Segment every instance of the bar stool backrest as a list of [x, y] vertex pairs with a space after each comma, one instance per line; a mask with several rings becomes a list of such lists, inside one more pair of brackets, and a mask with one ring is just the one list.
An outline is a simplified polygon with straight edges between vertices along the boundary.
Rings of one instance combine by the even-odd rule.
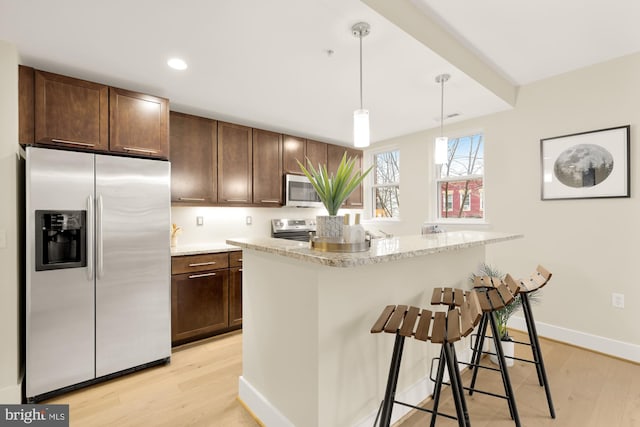
[[520, 292], [530, 292], [534, 291], [543, 287], [548, 283], [552, 276], [552, 273], [547, 270], [542, 266], [538, 265], [535, 272], [534, 271], [528, 279], [521, 279], [519, 282]]
[[458, 295], [459, 305], [449, 304], [450, 308], [446, 311], [433, 311], [416, 307], [403, 305], [387, 305], [371, 329], [371, 333], [378, 333], [383, 332], [397, 334], [406, 337], [412, 337], [421, 341], [430, 341], [434, 343], [455, 342], [470, 334], [481, 319], [482, 311], [477, 293], [473, 291], [466, 291], [448, 288], [440, 289], [436, 288], [435, 292], [444, 300], [456, 301], [455, 295]]

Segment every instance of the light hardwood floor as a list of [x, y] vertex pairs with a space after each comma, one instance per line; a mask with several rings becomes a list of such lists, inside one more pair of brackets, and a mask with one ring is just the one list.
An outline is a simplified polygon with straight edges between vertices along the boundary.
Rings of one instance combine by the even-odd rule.
[[[153, 368], [61, 396], [46, 403], [68, 403], [70, 407], [70, 425], [78, 427], [109, 426], [151, 427], [160, 426], [174, 427], [191, 426], [215, 427], [258, 426], [247, 411], [236, 401], [238, 378], [241, 373], [242, 336], [239, 331], [174, 349], [171, 364]], [[522, 425], [528, 427], [640, 427], [640, 366], [563, 344], [542, 339], [542, 346], [557, 415], [555, 420], [550, 419], [543, 389], [538, 385], [534, 366], [520, 362], [510, 369], [512, 383], [515, 390]], [[473, 427], [490, 427], [515, 426], [509, 416], [505, 400], [475, 394], [467, 399]], [[500, 384], [498, 375], [491, 372], [481, 372], [479, 384], [493, 389]], [[399, 425], [403, 427], [414, 427], [428, 425], [423, 414], [406, 417]], [[441, 409], [454, 413], [449, 390], [444, 388]], [[455, 421], [439, 418], [437, 426], [457, 426]]]
[[52, 399], [45, 403], [64, 403], [70, 405], [70, 427], [114, 426], [121, 427], [173, 427], [192, 426], [211, 427], [259, 426], [237, 400], [238, 380], [242, 370], [242, 334], [238, 331], [172, 349], [171, 364], [151, 368]]
[[[539, 386], [534, 365], [517, 361], [509, 371], [522, 426], [530, 427], [640, 427], [640, 366], [635, 364], [564, 344], [541, 338], [541, 345], [556, 414], [556, 420], [550, 418], [544, 389]], [[506, 400], [476, 393], [470, 396], [466, 392], [465, 396], [469, 411], [472, 427], [512, 427], [516, 424], [510, 418]], [[499, 373], [484, 370], [479, 373], [476, 386], [481, 389], [504, 394]], [[418, 413], [405, 418], [401, 427], [413, 427], [429, 425], [430, 414]], [[443, 388], [441, 411], [456, 414], [449, 388]], [[516, 346], [516, 357], [530, 358], [530, 349], [525, 346]], [[436, 424], [443, 427], [458, 426], [457, 421], [439, 417]], [[520, 340], [525, 341], [526, 334], [511, 331], [511, 335]], [[470, 383], [470, 372], [463, 375], [465, 387]], [[489, 361], [482, 362], [489, 365]]]

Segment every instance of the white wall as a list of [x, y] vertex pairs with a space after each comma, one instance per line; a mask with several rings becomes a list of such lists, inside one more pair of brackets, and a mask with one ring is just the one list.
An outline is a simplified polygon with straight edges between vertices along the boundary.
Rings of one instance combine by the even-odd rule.
[[[498, 231], [521, 232], [526, 237], [508, 248], [498, 245], [487, 247], [487, 261], [504, 271], [521, 276], [528, 275], [539, 262], [552, 271], [555, 277], [544, 291], [541, 303], [534, 308], [536, 318], [548, 335], [640, 362], [640, 330], [637, 326], [640, 307], [640, 279], [637, 274], [640, 207], [638, 196], [638, 126], [640, 122], [640, 53], [537, 82], [520, 88], [517, 105], [513, 110], [458, 123], [445, 127], [445, 134], [452, 135], [481, 130], [485, 133], [486, 205], [487, 228]], [[540, 139], [631, 124], [631, 198], [540, 201]], [[429, 167], [432, 154], [432, 141], [439, 131], [433, 130], [405, 136], [373, 145], [369, 151], [400, 146], [401, 182], [401, 220], [392, 229], [397, 234], [416, 233], [424, 219], [433, 220], [434, 202], [433, 170]], [[611, 292], [625, 294], [625, 309], [612, 308]]]
[[18, 291], [19, 287], [17, 201], [18, 99], [18, 58], [16, 48], [12, 45], [0, 40], [0, 193], [1, 197], [0, 208], [0, 343], [0, 403], [19, 403], [21, 396], [21, 372], [19, 361]]

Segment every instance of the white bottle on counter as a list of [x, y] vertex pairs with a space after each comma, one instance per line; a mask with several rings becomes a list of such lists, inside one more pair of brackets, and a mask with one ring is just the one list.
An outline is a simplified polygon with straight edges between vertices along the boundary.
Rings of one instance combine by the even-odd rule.
[[365, 232], [364, 228], [360, 222], [360, 214], [356, 212], [355, 217], [355, 225], [351, 226], [350, 228], [352, 243], [363, 243], [365, 240]]
[[352, 243], [352, 235], [350, 221], [350, 216], [347, 212], [347, 214], [344, 214], [343, 225], [343, 239], [344, 243], [349, 244], [347, 243]]

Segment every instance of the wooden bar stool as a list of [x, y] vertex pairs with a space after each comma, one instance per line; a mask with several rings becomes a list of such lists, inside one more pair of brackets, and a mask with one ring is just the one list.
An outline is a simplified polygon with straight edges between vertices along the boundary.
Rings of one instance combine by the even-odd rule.
[[[395, 334], [395, 338], [385, 395], [374, 424], [386, 427], [390, 425], [393, 407], [395, 403], [432, 413], [432, 424], [437, 414], [457, 420], [460, 427], [469, 427], [470, 423], [462, 386], [462, 382], [456, 361], [454, 343], [471, 333], [482, 317], [482, 313], [476, 292], [466, 292], [459, 290], [451, 290], [445, 292], [453, 298], [457, 297], [460, 304], [446, 311], [433, 311], [405, 305], [390, 305], [385, 308], [371, 329], [371, 333], [378, 333], [383, 332]], [[413, 338], [420, 341], [442, 344], [442, 352], [451, 380], [451, 387], [456, 409], [456, 417], [401, 402], [395, 400], [395, 396], [401, 360], [405, 338]], [[442, 383], [434, 385], [439, 393]]]
[[530, 294], [540, 289], [546, 285], [552, 277], [552, 273], [547, 270], [542, 266], [538, 265], [535, 271], [526, 279], [515, 280], [509, 275], [505, 276], [505, 281], [518, 285], [521, 301], [529, 338], [529, 343], [517, 342], [517, 343], [531, 346], [533, 360], [523, 360], [523, 361], [535, 364], [539, 381], [539, 385], [544, 387], [551, 417], [555, 419], [555, 412], [552, 400], [549, 383], [547, 377], [532, 310], [529, 298]]
[[[515, 398], [500, 339], [500, 335], [495, 317], [495, 312], [513, 302], [519, 290], [518, 285], [510, 287], [498, 278], [486, 276], [475, 276], [474, 281], [474, 288], [478, 293], [479, 301], [483, 312], [479, 327], [478, 337], [473, 348], [472, 360], [468, 365], [472, 367], [472, 379], [469, 387], [463, 387], [471, 394], [476, 391], [480, 393], [506, 399], [508, 403], [510, 414], [517, 427], [521, 426]], [[505, 394], [501, 395], [474, 388], [479, 368], [500, 371]], [[493, 368], [481, 365], [480, 359], [488, 325], [491, 327], [493, 341], [499, 368]]]
[[[535, 364], [538, 378], [540, 386], [544, 386], [551, 418], [555, 418], [555, 412], [553, 404], [548, 380], [545, 368], [534, 319], [529, 298], [530, 294], [538, 290], [547, 284], [551, 278], [552, 274], [539, 264], [537, 268], [528, 279], [515, 280], [509, 273], [505, 277], [504, 283], [521, 301], [529, 338], [529, 342], [525, 342], [514, 340], [515, 344], [527, 345], [531, 347], [533, 360], [514, 357], [515, 360]], [[470, 388], [470, 394], [473, 393], [479, 365], [484, 337], [486, 333], [486, 324], [484, 316], [480, 322], [479, 333], [479, 338], [476, 342], [473, 351], [472, 363], [473, 367], [473, 373]], [[501, 280], [494, 278], [487, 278], [487, 276], [475, 279], [474, 287], [478, 289], [495, 287]]]

